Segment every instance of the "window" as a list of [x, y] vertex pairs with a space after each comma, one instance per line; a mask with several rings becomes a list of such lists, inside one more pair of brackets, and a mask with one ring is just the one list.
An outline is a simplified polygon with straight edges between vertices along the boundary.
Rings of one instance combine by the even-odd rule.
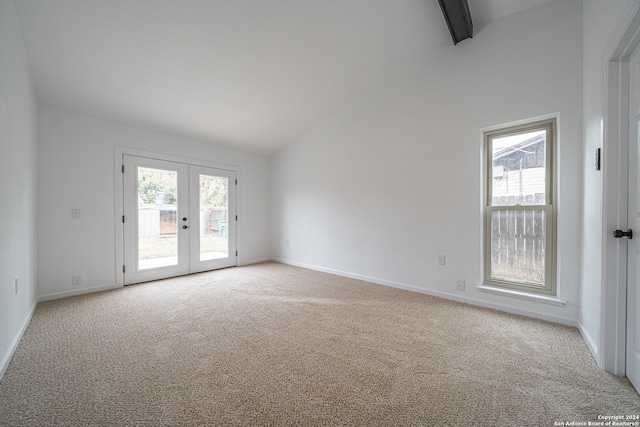
[[485, 283], [494, 286], [554, 296], [556, 292], [556, 239], [556, 222], [555, 147], [556, 123], [555, 118], [528, 124], [489, 131], [484, 134], [485, 144], [486, 196], [484, 217], [485, 229], [484, 237]]

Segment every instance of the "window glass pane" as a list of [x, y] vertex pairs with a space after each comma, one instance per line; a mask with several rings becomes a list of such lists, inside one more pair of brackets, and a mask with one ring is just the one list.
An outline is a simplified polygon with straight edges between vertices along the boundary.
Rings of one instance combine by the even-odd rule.
[[143, 167], [138, 167], [137, 179], [138, 203], [138, 266], [140, 270], [167, 266], [178, 265], [178, 241], [176, 217], [177, 203], [177, 171], [165, 170]]
[[203, 261], [228, 257], [229, 249], [228, 232], [229, 228], [228, 219], [228, 178], [217, 176], [203, 175], [199, 175], [200, 187], [199, 195], [200, 199], [200, 231], [200, 261]]
[[546, 223], [545, 210], [507, 210], [493, 211], [491, 215], [491, 280], [522, 282], [533, 285], [544, 286], [545, 278]]
[[492, 195], [491, 206], [546, 205], [546, 131], [541, 130], [514, 135], [495, 137], [491, 139], [492, 161]]

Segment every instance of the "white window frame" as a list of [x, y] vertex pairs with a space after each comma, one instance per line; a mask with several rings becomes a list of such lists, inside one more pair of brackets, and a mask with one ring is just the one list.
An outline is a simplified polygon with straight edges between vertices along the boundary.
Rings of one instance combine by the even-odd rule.
[[[484, 219], [484, 284], [493, 287], [540, 295], [557, 296], [557, 290], [557, 183], [557, 123], [555, 117], [543, 120], [535, 121], [513, 126], [506, 126], [484, 132], [484, 180], [485, 192], [483, 221]], [[532, 211], [534, 210], [544, 210], [546, 223], [545, 232], [545, 269], [544, 286], [526, 282], [499, 279], [491, 277], [491, 243], [491, 224], [492, 213], [498, 211]], [[545, 204], [541, 205], [492, 206], [493, 158], [492, 142], [496, 138], [536, 131], [537, 130], [546, 130]]]

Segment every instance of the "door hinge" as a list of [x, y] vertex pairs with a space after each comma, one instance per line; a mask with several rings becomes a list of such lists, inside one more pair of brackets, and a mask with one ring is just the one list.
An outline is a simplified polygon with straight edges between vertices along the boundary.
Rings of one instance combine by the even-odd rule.
[[236, 258], [238, 255], [238, 251], [236, 251]]
[[630, 241], [633, 237], [633, 231], [630, 229], [629, 228], [626, 232], [622, 230], [616, 230], [613, 232], [613, 236], [616, 238], [628, 237], [628, 238]]
[[236, 178], [235, 180], [235, 185], [239, 184], [238, 183], [238, 181]]
[[122, 222], [125, 223], [125, 217], [123, 214], [122, 218]]
[[121, 172], [124, 173], [125, 172], [125, 168], [123, 164], [121, 167]]
[[236, 214], [235, 218], [236, 222], [238, 220], [238, 216]]
[[123, 265], [123, 267], [122, 272], [125, 273], [125, 265]]

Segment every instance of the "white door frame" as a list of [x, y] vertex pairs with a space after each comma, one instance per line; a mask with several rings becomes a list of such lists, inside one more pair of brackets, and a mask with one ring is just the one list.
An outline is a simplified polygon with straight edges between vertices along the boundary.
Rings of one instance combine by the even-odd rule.
[[238, 252], [237, 261], [237, 265], [242, 265], [241, 230], [242, 226], [241, 193], [241, 169], [239, 166], [221, 163], [211, 162], [179, 156], [160, 153], [127, 147], [115, 146], [114, 160], [115, 188], [115, 220], [116, 282], [119, 286], [124, 286], [124, 274], [122, 270], [124, 263], [124, 226], [122, 222], [122, 217], [124, 209], [124, 174], [122, 173], [123, 155], [127, 155], [188, 164], [210, 168], [227, 170], [235, 172], [238, 183], [236, 187], [236, 213], [239, 219], [236, 224], [236, 249]]
[[640, 1], [635, 1], [623, 14], [624, 21], [616, 27], [617, 30], [604, 53], [604, 85], [603, 150], [602, 238], [603, 245], [602, 256], [600, 337], [598, 345], [598, 364], [602, 369], [617, 375], [626, 375], [626, 338], [627, 244], [626, 239], [616, 239], [612, 237], [613, 229], [626, 229], [628, 208], [627, 204], [629, 135], [629, 58], [640, 42]]

